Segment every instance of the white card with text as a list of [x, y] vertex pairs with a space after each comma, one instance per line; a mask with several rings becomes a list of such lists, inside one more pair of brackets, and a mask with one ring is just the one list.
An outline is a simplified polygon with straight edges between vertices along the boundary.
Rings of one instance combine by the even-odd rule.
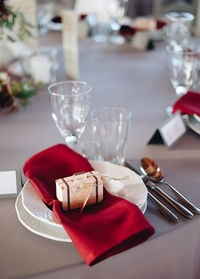
[[177, 113], [160, 127], [159, 130], [160, 133], [165, 144], [169, 147], [173, 146], [186, 132], [186, 128], [184, 123], [179, 113]]
[[0, 174], [0, 194], [10, 194], [17, 193], [17, 186], [16, 171], [1, 171]]
[[8, 198], [12, 197], [16, 197], [21, 190], [21, 178], [20, 171], [18, 170], [4, 170], [0, 171], [0, 198], [4, 198], [8, 197]]

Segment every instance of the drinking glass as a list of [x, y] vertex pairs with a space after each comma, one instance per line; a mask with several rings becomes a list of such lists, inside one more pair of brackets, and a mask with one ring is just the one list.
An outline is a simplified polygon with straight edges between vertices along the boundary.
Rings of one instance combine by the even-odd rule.
[[[110, 15], [110, 27], [111, 31], [110, 38], [111, 43], [118, 45], [123, 44], [125, 41], [124, 37], [119, 34], [119, 31], [121, 26], [121, 22], [125, 21], [125, 17], [127, 12], [129, 1], [130, 0], [116, 0], [114, 1], [108, 1], [108, 5], [107, 3], [109, 13]], [[127, 17], [126, 20], [127, 22]]]
[[198, 52], [195, 48], [191, 47], [169, 46], [167, 46], [169, 67], [170, 79], [173, 86], [177, 95], [177, 96], [181, 96], [185, 94], [192, 86], [194, 86], [197, 81], [198, 71]]
[[92, 129], [94, 140], [96, 143], [97, 155], [97, 159], [100, 160], [110, 161], [117, 164], [122, 165], [124, 164], [125, 156], [125, 152], [128, 135], [130, 130], [131, 112], [125, 108], [115, 107], [103, 107], [95, 110], [91, 113]]
[[39, 34], [42, 36], [46, 34], [48, 31], [48, 25], [54, 14], [54, 3], [49, 1], [43, 0], [38, 0], [37, 3], [37, 18], [39, 30]]
[[77, 145], [79, 137], [84, 132], [86, 122], [89, 112], [92, 87], [86, 82], [76, 81], [63, 81], [52, 84], [48, 88], [52, 111], [52, 117], [58, 129], [61, 134], [65, 139], [66, 144], [73, 149], [77, 149]]
[[190, 13], [186, 12], [170, 12], [172, 13], [167, 13], [165, 16], [168, 22], [168, 23], [165, 28], [167, 39], [169, 45], [177, 45], [175, 44], [186, 46], [190, 37], [191, 26], [194, 19], [194, 15]]

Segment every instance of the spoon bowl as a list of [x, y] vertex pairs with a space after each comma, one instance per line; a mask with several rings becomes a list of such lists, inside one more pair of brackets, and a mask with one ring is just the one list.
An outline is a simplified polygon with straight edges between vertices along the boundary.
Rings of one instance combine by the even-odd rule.
[[143, 173], [147, 175], [155, 181], [159, 181], [159, 180], [163, 179], [164, 175], [162, 171], [158, 165], [152, 160], [149, 158], [145, 157], [141, 159], [141, 169]]
[[164, 174], [162, 170], [155, 161], [147, 157], [143, 157], [141, 160], [141, 171], [146, 175], [150, 178], [149, 179], [155, 182], [161, 183], [165, 185], [174, 192], [176, 196], [180, 199], [185, 206], [194, 213], [196, 214], [200, 214], [200, 209], [193, 204], [187, 199], [169, 183], [165, 181], [164, 176]]

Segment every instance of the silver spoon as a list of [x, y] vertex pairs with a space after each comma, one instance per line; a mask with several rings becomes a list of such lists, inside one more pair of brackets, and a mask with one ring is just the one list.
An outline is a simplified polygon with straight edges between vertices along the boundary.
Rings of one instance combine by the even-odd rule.
[[187, 199], [178, 191], [171, 185], [167, 182], [164, 180], [164, 176], [162, 171], [158, 165], [152, 160], [149, 158], [145, 157], [141, 159], [141, 170], [153, 181], [162, 183], [172, 190], [176, 195], [183, 203], [186, 207], [194, 213], [196, 214], [200, 214], [200, 209], [193, 204]]

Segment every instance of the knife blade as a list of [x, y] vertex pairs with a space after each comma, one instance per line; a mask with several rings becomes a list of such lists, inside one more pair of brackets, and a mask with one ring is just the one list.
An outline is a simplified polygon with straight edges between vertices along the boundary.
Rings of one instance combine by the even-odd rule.
[[[178, 217], [165, 206], [151, 193], [148, 191], [147, 190], [148, 196], [152, 201], [158, 208], [159, 210], [163, 215], [164, 216], [170, 221], [176, 223], [177, 223], [179, 219], [178, 218]], [[132, 170], [140, 176], [141, 176], [139, 172], [128, 162], [126, 160], [125, 165], [126, 167]], [[146, 183], [144, 182], [146, 186], [147, 180]]]
[[186, 208], [175, 200], [168, 195], [159, 187], [154, 183], [148, 179], [148, 176], [143, 175], [138, 172], [130, 163], [126, 161], [125, 166], [130, 167], [128, 168], [132, 167], [132, 170], [136, 172], [142, 179], [146, 186], [158, 194], [163, 198], [171, 205], [182, 215], [187, 218], [192, 219], [194, 215], [193, 214], [193, 213]]

